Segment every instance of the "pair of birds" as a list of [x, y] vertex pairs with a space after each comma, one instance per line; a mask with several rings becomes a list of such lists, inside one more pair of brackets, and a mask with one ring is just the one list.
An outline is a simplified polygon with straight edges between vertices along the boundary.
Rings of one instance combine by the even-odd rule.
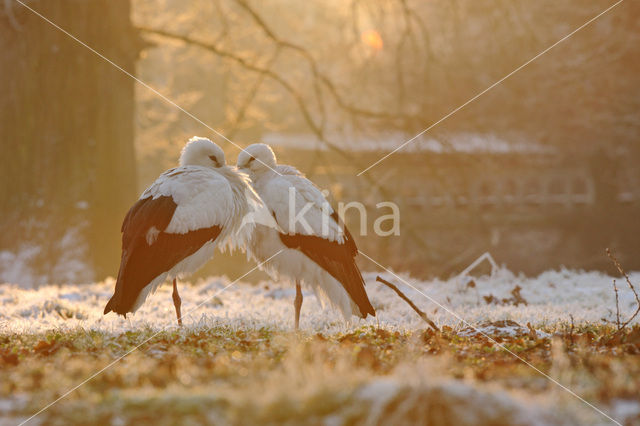
[[105, 307], [104, 313], [114, 312], [123, 316], [138, 309], [152, 292], [167, 279], [173, 279], [173, 298], [178, 324], [182, 324], [181, 303], [176, 280], [196, 271], [212, 257], [216, 248], [241, 248], [276, 280], [281, 275], [295, 283], [296, 295], [294, 300], [295, 326], [298, 330], [302, 298], [301, 283], [310, 287], [321, 300], [340, 310], [346, 320], [353, 315], [364, 318], [375, 313], [364, 287], [365, 283], [355, 261], [358, 250], [352, 236], [317, 187], [292, 166], [278, 165], [273, 150], [266, 144], [252, 144], [239, 154], [236, 169], [226, 165], [224, 153], [218, 146], [206, 138], [195, 137], [190, 139], [181, 152], [179, 167], [168, 170], [146, 189], [127, 214], [122, 225], [122, 256], [114, 294]]

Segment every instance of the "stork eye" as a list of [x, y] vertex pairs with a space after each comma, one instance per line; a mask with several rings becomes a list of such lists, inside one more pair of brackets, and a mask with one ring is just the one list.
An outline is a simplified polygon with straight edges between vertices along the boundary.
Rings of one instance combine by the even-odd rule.
[[218, 165], [219, 167], [219, 163], [217, 157], [214, 155], [213, 155], [209, 156], [209, 157], [217, 167]]
[[255, 159], [252, 155], [247, 162], [247, 164], [246, 162], [247, 166], [252, 163]]

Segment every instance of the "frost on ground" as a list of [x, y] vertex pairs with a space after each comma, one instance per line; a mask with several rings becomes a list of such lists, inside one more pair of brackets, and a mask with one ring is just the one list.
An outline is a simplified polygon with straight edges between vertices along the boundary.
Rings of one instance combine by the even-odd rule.
[[[86, 224], [82, 223], [73, 227], [68, 227], [62, 235], [51, 236], [47, 235], [49, 243], [45, 245], [33, 242], [23, 242], [12, 250], [0, 250], [0, 282], [19, 283], [28, 283], [28, 287], [34, 288], [47, 284], [50, 277], [54, 277], [57, 282], [79, 282], [91, 280], [94, 274], [87, 262], [88, 246], [81, 233]], [[52, 263], [46, 259], [56, 259]]]
[[[407, 276], [402, 277], [413, 289], [389, 273], [382, 276], [395, 283], [439, 326], [446, 325], [458, 329], [509, 320], [523, 326], [529, 323], [536, 327], [553, 328], [562, 323], [599, 323], [615, 321], [615, 298], [612, 286], [612, 278], [597, 272], [550, 271], [533, 278], [518, 276], [503, 269], [492, 277], [477, 278], [472, 282], [453, 280], [416, 281]], [[114, 279], [92, 284], [44, 286], [36, 290], [25, 289], [9, 284], [0, 285], [0, 333], [34, 333], [58, 328], [71, 329], [80, 326], [85, 329], [114, 333], [145, 327], [156, 330], [175, 325], [175, 315], [171, 295], [171, 286], [166, 284], [150, 297], [138, 312], [126, 320], [113, 314], [103, 316], [102, 311], [114, 288]], [[263, 282], [256, 285], [240, 282], [233, 284], [228, 278], [210, 278], [193, 284], [179, 283], [184, 322], [187, 327], [219, 322], [236, 327], [267, 328], [286, 330], [292, 327], [294, 289], [286, 283]], [[301, 319], [301, 329], [319, 332], [339, 332], [360, 325], [380, 325], [389, 329], [412, 330], [424, 328], [424, 324], [411, 308], [388, 288], [375, 281], [375, 274], [365, 274], [368, 293], [378, 317], [365, 320], [356, 319], [350, 324], [345, 324], [340, 314], [330, 308], [322, 309], [312, 292], [305, 291]], [[629, 288], [619, 283], [619, 304], [622, 317], [628, 316], [635, 310], [635, 299]], [[631, 274], [632, 283], [640, 281], [640, 273]], [[513, 293], [517, 287], [521, 300], [514, 298]]]
[[[250, 424], [261, 423], [374, 424], [606, 424], [611, 421], [487, 339], [487, 335], [622, 423], [640, 422], [640, 363], [640, 327], [636, 326], [614, 343], [609, 338], [616, 315], [612, 278], [599, 273], [550, 271], [532, 279], [501, 270], [492, 276], [472, 280], [418, 281], [402, 276], [415, 290], [390, 273], [383, 277], [396, 284], [444, 330], [438, 334], [429, 329], [412, 310], [389, 289], [375, 281], [376, 274], [366, 274], [367, 288], [378, 317], [345, 324], [337, 311], [321, 308], [313, 293], [304, 292], [300, 334], [292, 333], [294, 289], [289, 285], [267, 281], [254, 285], [217, 277], [180, 285], [185, 327], [177, 328], [169, 284], [159, 289], [136, 314], [126, 319], [101, 313], [114, 288], [114, 280], [84, 285], [43, 286], [36, 290], [0, 284], [0, 423], [18, 423], [104, 367], [109, 368], [37, 417], [47, 424], [105, 423], [110, 424], [154, 423], [159, 424], [193, 423]], [[618, 282], [621, 316], [625, 319], [635, 308], [633, 293]], [[639, 282], [640, 274], [630, 274], [632, 282]]]

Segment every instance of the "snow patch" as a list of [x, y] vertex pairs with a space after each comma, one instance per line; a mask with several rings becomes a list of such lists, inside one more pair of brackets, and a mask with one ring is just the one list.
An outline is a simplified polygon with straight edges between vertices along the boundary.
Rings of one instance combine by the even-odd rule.
[[[428, 135], [422, 135], [414, 139], [401, 150], [405, 152], [428, 152], [437, 154], [448, 153], [487, 153], [496, 154], [519, 153], [536, 153], [541, 154], [554, 152], [551, 148], [525, 140], [507, 140], [490, 133], [467, 133], [466, 132], [440, 136], [438, 140]], [[373, 134], [367, 134], [348, 132], [342, 132], [329, 137], [330, 140], [341, 140], [347, 142], [344, 146], [348, 149], [355, 152], [389, 152], [395, 150], [416, 135], [399, 132], [377, 132]], [[262, 138], [262, 142], [275, 147], [313, 150], [328, 150], [328, 146], [313, 135], [305, 133], [297, 134], [267, 133]]]
[[[598, 272], [548, 271], [534, 278], [519, 276], [501, 269], [492, 277], [475, 277], [475, 287], [461, 286], [458, 279], [419, 281], [403, 276], [415, 289], [407, 286], [391, 274], [384, 274], [384, 278], [394, 283], [439, 326], [447, 325], [468, 333], [474, 332], [470, 325], [490, 335], [503, 335], [507, 336], [528, 334], [527, 322], [535, 327], [548, 326], [552, 328], [561, 323], [569, 323], [573, 315], [574, 324], [615, 321], [615, 297], [612, 287], [612, 278]], [[46, 285], [36, 289], [25, 289], [13, 284], [0, 284], [0, 333], [38, 332], [54, 329], [70, 329], [79, 327], [111, 333], [146, 327], [156, 330], [175, 326], [175, 315], [171, 295], [171, 285], [164, 285], [134, 314], [125, 319], [112, 313], [105, 316], [101, 313], [114, 290], [115, 280], [111, 278], [99, 283], [72, 285]], [[232, 281], [225, 277], [213, 277], [193, 284], [179, 283], [185, 329], [223, 324], [240, 328], [265, 327], [288, 330], [293, 328], [295, 288], [287, 283], [262, 282], [257, 285], [239, 282], [224, 290]], [[388, 288], [375, 281], [376, 273], [365, 273], [367, 291], [378, 316], [364, 320], [355, 318], [349, 323], [345, 323], [338, 312], [322, 308], [312, 291], [305, 290], [301, 316], [301, 329], [327, 333], [343, 331], [359, 325], [380, 325], [390, 329], [405, 330], [425, 329], [426, 325], [407, 304]], [[527, 305], [487, 303], [482, 296], [490, 294], [499, 299], [508, 298], [516, 285]], [[621, 315], [626, 318], [634, 309], [634, 297], [630, 290], [619, 286]], [[632, 282], [640, 282], [640, 273], [631, 273]], [[546, 337], [539, 329], [537, 337]]]
[[[506, 337], [508, 338], [521, 336], [531, 334], [532, 331], [511, 320], [499, 320], [501, 321], [489, 322], [485, 322], [473, 327], [468, 327], [460, 331], [458, 335], [465, 337], [487, 336], [492, 337]], [[551, 337], [549, 334], [539, 330], [534, 330], [537, 338], [547, 338]]]
[[[0, 251], [0, 282], [19, 284], [27, 288], [33, 288], [50, 283], [51, 279], [60, 282], [86, 282], [92, 280], [94, 275], [86, 260], [88, 248], [81, 234], [81, 227], [68, 229], [62, 237], [49, 248], [57, 256], [45, 255], [41, 246], [27, 243], [22, 244], [15, 251], [5, 250]], [[55, 257], [56, 261], [52, 264], [43, 265], [42, 257]]]
[[627, 400], [617, 399], [611, 402], [611, 410], [614, 418], [618, 419], [622, 424], [640, 424], [640, 402], [635, 400]]

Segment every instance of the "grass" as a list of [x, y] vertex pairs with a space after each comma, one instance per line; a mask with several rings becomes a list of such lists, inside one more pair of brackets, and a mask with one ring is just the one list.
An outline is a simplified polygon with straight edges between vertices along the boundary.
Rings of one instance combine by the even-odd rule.
[[[431, 393], [434, 383], [462, 382], [481, 387], [486, 385], [540, 399], [557, 390], [555, 385], [483, 336], [466, 337], [446, 326], [440, 333], [429, 330], [402, 333], [374, 327], [360, 328], [348, 333], [331, 335], [286, 332], [266, 329], [246, 330], [218, 326], [213, 328], [164, 331], [156, 335], [150, 329], [114, 335], [82, 330], [28, 335], [0, 335], [0, 400], [10, 402], [11, 409], [4, 413], [6, 418], [17, 420], [27, 417], [140, 344], [139, 348], [41, 414], [38, 419], [48, 424], [111, 423], [152, 423], [157, 424], [287, 422], [308, 421], [320, 423], [335, 416], [350, 424], [361, 424], [372, 412], [359, 396], [365, 387], [377, 381], [391, 380], [398, 385], [379, 416], [397, 415], [400, 406], [413, 398], [417, 405], [404, 409], [401, 419], [406, 421], [435, 396]], [[637, 399], [640, 394], [640, 327], [629, 328], [611, 340], [611, 326], [582, 325], [577, 327], [562, 325], [553, 330], [547, 330], [553, 337], [540, 338], [533, 333], [512, 337], [494, 336], [496, 340], [543, 372], [552, 376], [595, 404], [606, 405], [614, 399]], [[441, 408], [429, 411], [426, 416], [443, 415]]]

